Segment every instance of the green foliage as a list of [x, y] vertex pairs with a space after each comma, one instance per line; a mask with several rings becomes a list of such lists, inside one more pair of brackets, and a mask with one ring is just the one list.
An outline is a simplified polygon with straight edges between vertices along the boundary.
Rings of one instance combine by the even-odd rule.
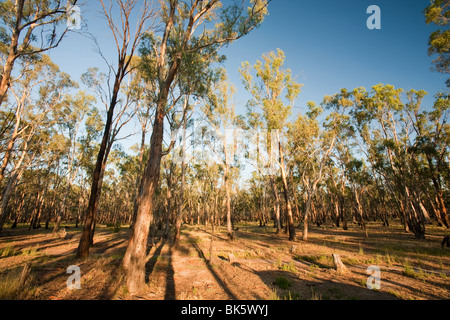
[[36, 256], [37, 254], [38, 248], [36, 247], [30, 247], [22, 249], [22, 255], [25, 256]]
[[278, 301], [283, 301], [288, 300], [286, 301], [296, 300], [300, 300], [300, 296], [298, 293], [289, 291], [286, 293], [280, 295], [275, 288], [274, 290], [271, 290], [269, 296], [269, 300]]
[[275, 280], [275, 285], [282, 289], [288, 289], [292, 284], [289, 280], [284, 277], [277, 277]]
[[429, 275], [426, 271], [422, 270], [419, 266], [418, 271], [417, 271], [411, 266], [408, 260], [405, 260], [403, 264], [404, 268], [403, 272], [403, 275], [413, 278], [418, 279], [422, 279], [422, 280], [428, 277]]
[[[429, 38], [429, 48], [428, 52], [430, 56], [437, 56], [433, 62], [436, 70], [437, 71], [447, 75], [450, 71], [450, 29], [448, 28], [450, 16], [450, 3], [446, 0], [432, 0], [431, 3], [424, 11], [427, 24], [433, 24], [443, 28], [432, 32]], [[447, 86], [450, 86], [450, 78], [447, 81]]]
[[[6, 56], [13, 53], [15, 60], [30, 61], [42, 57], [42, 53], [56, 47], [64, 37], [67, 31], [65, 28], [59, 28], [59, 25], [66, 23], [67, 9], [71, 1], [67, 5], [57, 0], [43, 0], [15, 1], [7, 0], [0, 2], [0, 54]], [[18, 5], [23, 2], [23, 6]]]
[[242, 80], [247, 91], [251, 94], [253, 98], [248, 104], [252, 106], [258, 106], [261, 110], [266, 121], [266, 128], [269, 130], [277, 129], [282, 130], [285, 126], [296, 99], [301, 90], [302, 85], [297, 83], [293, 78], [291, 70], [284, 67], [286, 58], [284, 52], [280, 49], [275, 52], [271, 52], [262, 56], [262, 61], [258, 60], [252, 68], [248, 62], [243, 62], [240, 71]]
[[0, 249], [0, 257], [4, 258], [17, 255], [20, 253], [14, 249], [15, 248], [11, 246], [7, 246]]

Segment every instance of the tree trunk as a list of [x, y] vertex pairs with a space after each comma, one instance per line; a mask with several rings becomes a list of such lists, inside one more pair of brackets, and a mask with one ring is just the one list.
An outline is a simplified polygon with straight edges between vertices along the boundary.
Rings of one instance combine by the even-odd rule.
[[289, 191], [286, 174], [284, 162], [284, 155], [280, 139], [278, 136], [278, 141], [280, 161], [281, 173], [283, 184], [285, 201], [286, 209], [286, 221], [289, 232], [289, 241], [296, 241], [296, 234], [292, 211], [291, 202], [289, 198]]
[[133, 214], [132, 219], [130, 224], [130, 228], [133, 228], [134, 226], [137, 214], [137, 210], [139, 206], [138, 200], [139, 188], [141, 184], [141, 180], [143, 165], [143, 159], [145, 150], [145, 146], [146, 132], [144, 127], [142, 128], [141, 139], [141, 143], [139, 157], [139, 167], [138, 176], [136, 180], [135, 201], [134, 200]]
[[357, 205], [356, 207], [358, 216], [359, 224], [360, 222], [361, 227], [365, 233], [365, 236], [368, 237], [368, 233], [366, 225], [363, 214], [363, 212], [360, 200], [360, 196], [356, 188], [354, 188], [354, 192]]
[[[8, 182], [3, 191], [0, 208], [0, 233], [2, 232], [5, 221], [6, 223], [7, 214], [6, 209], [7, 207], [13, 191], [21, 174], [16, 172], [9, 178]], [[23, 197], [22, 200], [23, 202]]]
[[280, 207], [278, 191], [275, 180], [273, 176], [270, 176], [270, 181], [272, 189], [274, 196], [274, 215], [275, 213], [274, 221], [274, 225], [276, 229], [276, 233], [279, 234], [281, 231], [280, 209]]
[[224, 176], [225, 182], [226, 201], [227, 223], [227, 230], [228, 240], [233, 241], [235, 237], [234, 234], [232, 223], [231, 212], [231, 198], [229, 180], [229, 166], [227, 163], [225, 171], [225, 178]]
[[308, 198], [307, 198], [305, 211], [303, 223], [303, 241], [307, 241], [308, 239], [308, 223], [310, 210], [311, 208], [312, 196], [308, 194]]
[[[112, 98], [107, 115], [107, 119], [103, 136], [94, 171], [88, 208], [85, 218], [85, 222], [82, 234], [77, 251], [77, 258], [86, 259], [89, 255], [89, 249], [93, 236], [91, 233], [94, 229], [95, 215], [97, 211], [98, 202], [98, 198], [100, 194], [101, 186], [101, 182], [105, 165], [105, 156], [107, 152], [109, 139], [111, 131], [114, 113], [114, 109], [117, 103], [118, 94], [120, 89], [121, 77], [121, 72], [117, 72]], [[122, 62], [119, 62], [119, 71], [123, 68]]]
[[154, 195], [159, 181], [160, 171], [160, 167], [162, 156], [162, 146], [164, 130], [164, 111], [167, 101], [168, 87], [166, 93], [160, 96], [151, 138], [149, 159], [146, 165], [138, 197], [139, 206], [137, 211], [136, 222], [131, 234], [129, 242], [123, 262], [123, 265], [126, 271], [127, 285], [129, 293], [137, 293], [142, 291], [145, 286], [145, 267], [146, 261], [147, 243], [150, 225], [153, 221]]
[[433, 185], [435, 189], [436, 199], [436, 203], [438, 207], [438, 213], [437, 215], [438, 221], [442, 223], [446, 228], [450, 228], [450, 222], [448, 217], [446, 208], [440, 183], [439, 182], [439, 174], [437, 178], [436, 177], [433, 173], [434, 172], [434, 168], [431, 157], [427, 155], [427, 157], [428, 163], [430, 167], [430, 171], [432, 172], [432, 179]]
[[71, 187], [71, 181], [69, 181], [67, 187], [66, 187], [61, 208], [58, 212], [58, 214], [56, 222], [54, 227], [52, 233], [56, 233], [59, 231], [62, 218], [64, 215], [66, 208], [66, 203], [69, 191]]
[[23, 11], [25, 0], [17, 0], [16, 3], [16, 9], [15, 22], [11, 39], [11, 43], [9, 47], [8, 54], [5, 64], [1, 73], [0, 80], [0, 106], [2, 105], [6, 97], [8, 90], [10, 86], [11, 75], [15, 61], [18, 56], [18, 47], [21, 28], [20, 27], [23, 16]]
[[186, 115], [188, 99], [186, 96], [184, 108], [183, 131], [183, 137], [182, 150], [181, 177], [180, 196], [179, 198], [177, 215], [175, 227], [174, 245], [177, 247], [179, 243], [180, 238], [180, 234], [183, 216], [184, 198], [185, 174], [186, 176], [186, 161], [185, 157], [186, 149], [186, 141], [187, 119]]

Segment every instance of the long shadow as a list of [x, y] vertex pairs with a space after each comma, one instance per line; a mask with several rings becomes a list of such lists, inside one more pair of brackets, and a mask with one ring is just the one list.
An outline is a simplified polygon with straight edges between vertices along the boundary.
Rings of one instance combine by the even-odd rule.
[[[402, 247], [396, 251], [393, 243], [392, 246], [394, 249], [389, 250], [382, 246], [368, 242], [362, 243], [360, 245], [355, 243], [342, 243], [330, 240], [324, 239], [308, 239], [308, 243], [328, 248], [332, 248], [342, 250], [344, 250], [356, 253], [360, 246], [364, 249], [364, 252], [371, 254], [385, 254], [386, 252], [393, 253], [399, 257], [404, 258], [409, 258], [413, 255], [424, 255], [424, 253], [418, 253], [417, 250], [418, 246], [409, 248]], [[426, 258], [431, 259], [435, 259], [439, 256], [430, 251], [430, 254], [425, 254]]]
[[173, 247], [172, 245], [169, 249], [169, 256], [168, 265], [166, 273], [166, 288], [164, 300], [176, 300], [175, 282], [174, 279], [174, 271], [172, 261], [172, 257], [173, 253], [172, 251]]
[[[377, 291], [373, 291], [363, 287], [332, 281], [319, 279], [311, 280], [304, 280], [300, 279], [292, 272], [278, 270], [280, 271], [257, 271], [255, 272], [267, 286], [275, 292], [279, 299], [310, 300], [391, 300], [397, 299], [393, 295]], [[281, 283], [286, 284], [281, 289], [277, 283]], [[285, 281], [276, 282], [280, 279], [285, 279]]]
[[[211, 264], [207, 258], [205, 256], [202, 249], [201, 249], [195, 241], [191, 241], [191, 242], [193, 246], [197, 251], [199, 255], [204, 261], [208, 269], [215, 279], [226, 293], [232, 300], [238, 300], [236, 295], [232, 292], [225, 282], [224, 282], [214, 270]], [[191, 236], [187, 236], [189, 240], [194, 240]]]
[[124, 239], [115, 239], [113, 240], [107, 240], [100, 242], [99, 242], [92, 247], [92, 253], [99, 254], [105, 254], [106, 251], [110, 249], [112, 250], [113, 249], [123, 244], [128, 240]]
[[[414, 292], [419, 290], [417, 289], [419, 288], [408, 285], [407, 285], [403, 282], [397, 282], [390, 279], [382, 278], [381, 280], [383, 284], [383, 282], [390, 283], [405, 289], [408, 289]], [[448, 284], [447, 286], [442, 284], [431, 281], [427, 278], [426, 283], [443, 288], [447, 289], [449, 288]], [[441, 300], [444, 298], [443, 297], [433, 293], [426, 293], [427, 297], [433, 298], [434, 299]], [[367, 274], [363, 272], [360, 272], [352, 271], [356, 274], [364, 276], [367, 276]], [[395, 271], [395, 273], [400, 274], [402, 273], [399, 271]]]
[[117, 259], [119, 260], [112, 262], [113, 268], [110, 272], [110, 274], [108, 280], [106, 284], [103, 288], [100, 294], [98, 299], [111, 300], [114, 296], [119, 288], [118, 284], [120, 284], [123, 279], [123, 269], [121, 269], [122, 261], [122, 259]]
[[[288, 235], [287, 235], [283, 233], [276, 234], [275, 232], [267, 234], [250, 232], [245, 232], [238, 231], [236, 234], [238, 239], [242, 239], [254, 241], [270, 241], [269, 243], [272, 245], [279, 245], [286, 244], [288, 241]], [[261, 244], [263, 246], [267, 246], [262, 244]]]
[[159, 257], [162, 250], [162, 249], [166, 243], [166, 239], [162, 239], [162, 241], [161, 243], [156, 250], [153, 255], [148, 261], [145, 266], [145, 282], [148, 283], [149, 281], [150, 276], [153, 272], [155, 266], [157, 262], [158, 257]]

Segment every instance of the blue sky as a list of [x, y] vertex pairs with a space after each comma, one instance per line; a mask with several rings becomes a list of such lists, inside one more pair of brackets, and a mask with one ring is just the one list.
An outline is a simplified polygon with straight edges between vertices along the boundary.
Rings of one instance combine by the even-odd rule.
[[[430, 33], [434, 30], [434, 26], [427, 26], [422, 12], [430, 0], [328, 0], [316, 1], [294, 0], [272, 0], [269, 6], [269, 15], [261, 27], [221, 51], [228, 58], [224, 65], [231, 81], [235, 84], [238, 90], [237, 98], [238, 110], [242, 110], [249, 97], [245, 92], [241, 82], [238, 70], [244, 60], [253, 64], [265, 53], [282, 49], [286, 55], [286, 66], [290, 68], [298, 81], [304, 85], [294, 110], [294, 114], [305, 111], [306, 102], [313, 101], [320, 103], [324, 96], [336, 93], [342, 88], [351, 89], [362, 86], [369, 90], [372, 86], [380, 83], [391, 84], [398, 88], [408, 89], [423, 89], [429, 93], [429, 97], [423, 102], [428, 105], [432, 104], [434, 94], [445, 89], [445, 79], [438, 73], [430, 71], [432, 58], [427, 55], [427, 44]], [[93, 43], [86, 38], [76, 34], [70, 34], [59, 47], [50, 53], [51, 58], [66, 72], [78, 81], [81, 74], [91, 67], [105, 68], [104, 63], [96, 52]], [[100, 17], [98, 1], [88, 1], [83, 10], [83, 18], [89, 31], [97, 37], [104, 50], [105, 55], [111, 57], [114, 63], [114, 43], [104, 19]], [[381, 10], [381, 30], [369, 30], [366, 26], [366, 22], [370, 15], [365, 12], [370, 5], [378, 5]], [[136, 137], [130, 144], [136, 143], [140, 138]]]
[[[422, 11], [427, 6], [429, 1], [385, 0], [370, 0], [297, 1], [287, 0], [273, 0], [270, 6], [270, 15], [259, 29], [224, 51], [228, 57], [227, 68], [231, 78], [238, 84], [239, 75], [237, 71], [242, 60], [246, 60], [253, 64], [264, 53], [280, 48], [285, 52], [287, 59], [286, 63], [304, 86], [297, 105], [303, 108], [309, 100], [320, 103], [323, 97], [338, 92], [340, 88], [352, 89], [361, 86], [368, 89], [379, 83], [390, 84], [406, 90], [413, 89], [425, 89], [431, 96], [446, 87], [441, 75], [430, 71], [432, 59], [428, 56], [427, 47], [428, 38], [434, 28], [426, 25]], [[366, 26], [366, 22], [370, 15], [365, 12], [372, 3], [381, 8], [381, 30], [369, 30]]]

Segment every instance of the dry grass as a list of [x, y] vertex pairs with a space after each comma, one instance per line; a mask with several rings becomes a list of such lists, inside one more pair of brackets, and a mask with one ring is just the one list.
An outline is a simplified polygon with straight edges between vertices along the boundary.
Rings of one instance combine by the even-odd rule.
[[16, 269], [9, 272], [0, 275], [0, 300], [6, 300], [25, 299], [30, 297], [33, 293], [35, 289], [33, 285], [34, 279], [32, 275], [28, 277], [25, 282], [21, 281], [21, 269]]
[[[82, 262], [76, 260], [74, 254], [79, 240], [80, 230], [71, 229], [72, 239], [64, 240], [55, 238], [43, 230], [29, 231], [19, 228], [6, 237], [0, 238], [0, 298], [7, 299], [127, 299], [241, 300], [312, 300], [391, 299], [445, 299], [449, 297], [450, 250], [440, 248], [441, 237], [447, 230], [434, 226], [427, 226], [427, 238], [423, 240], [414, 239], [413, 235], [405, 233], [398, 223], [386, 228], [371, 221], [368, 225], [369, 237], [356, 225], [349, 224], [349, 230], [338, 229], [328, 223], [320, 227], [310, 226], [309, 241], [288, 242], [286, 233], [276, 234], [272, 227], [259, 227], [256, 223], [237, 224], [236, 241], [227, 242], [225, 228], [217, 228], [214, 237], [212, 258], [210, 262], [210, 245], [211, 235], [202, 227], [184, 225], [179, 249], [173, 248], [170, 242], [158, 242], [146, 267], [148, 291], [140, 297], [131, 296], [126, 290], [121, 264], [128, 237], [129, 228], [98, 227], [90, 258]], [[82, 273], [82, 290], [70, 290], [66, 289], [67, 269], [71, 265], [79, 265]], [[365, 272], [369, 265], [378, 265], [382, 271], [381, 290], [369, 290], [366, 285], [369, 275]], [[19, 289], [17, 274], [23, 264], [30, 262], [33, 267], [27, 287]], [[331, 254], [339, 254], [350, 272], [344, 275], [336, 274]], [[297, 238], [301, 239], [301, 233], [299, 229]]]

